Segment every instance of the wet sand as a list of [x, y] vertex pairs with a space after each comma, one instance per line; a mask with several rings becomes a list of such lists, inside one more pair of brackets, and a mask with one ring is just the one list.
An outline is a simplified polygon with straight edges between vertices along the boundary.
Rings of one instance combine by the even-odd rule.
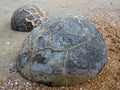
[[[118, 0], [68, 0], [60, 1], [62, 0], [0, 0], [0, 52], [0, 90], [28, 90], [37, 90], [35, 89], [44, 90], [120, 90], [120, 1]], [[14, 68], [15, 59], [16, 55], [22, 44], [25, 38], [29, 33], [20, 32], [14, 31], [11, 30], [10, 24], [10, 20], [13, 13], [17, 8], [27, 4], [33, 4], [41, 7], [46, 11], [48, 16], [51, 17], [57, 15], [71, 14], [75, 14], [82, 15], [87, 18], [97, 27], [99, 31], [102, 35], [105, 41], [107, 48], [108, 58], [108, 62], [104, 69], [93, 79], [91, 81], [76, 85], [77, 86], [63, 87], [47, 87], [43, 85], [39, 85], [33, 84], [28, 81], [24, 80], [16, 71]]]

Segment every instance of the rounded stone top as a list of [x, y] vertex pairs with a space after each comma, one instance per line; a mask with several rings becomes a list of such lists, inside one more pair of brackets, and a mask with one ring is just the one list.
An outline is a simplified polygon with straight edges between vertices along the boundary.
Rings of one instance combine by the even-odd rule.
[[107, 57], [105, 44], [103, 39], [101, 35], [98, 31], [93, 24], [91, 24], [88, 20], [81, 16], [74, 16], [71, 15], [67, 16], [61, 16], [57, 17], [49, 18], [45, 21], [38, 27], [33, 30], [28, 36], [25, 40], [19, 53], [17, 59], [17, 68], [21, 75], [32, 81], [42, 83], [46, 85], [57, 86], [65, 86], [78, 84], [82, 82], [86, 81], [94, 77], [103, 68], [107, 61]]
[[34, 5], [26, 5], [24, 6], [23, 6], [15, 10], [12, 16], [11, 21], [11, 26], [12, 30], [20, 31], [27, 32], [31, 31], [32, 29], [36, 27], [40, 24], [43, 23], [41, 22], [47, 18], [45, 11], [41, 8]]

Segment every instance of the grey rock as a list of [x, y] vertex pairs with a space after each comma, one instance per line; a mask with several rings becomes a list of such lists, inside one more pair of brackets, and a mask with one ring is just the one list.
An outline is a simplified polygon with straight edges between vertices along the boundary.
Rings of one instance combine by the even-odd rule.
[[107, 57], [106, 48], [104, 41], [101, 35], [98, 31], [93, 24], [91, 24], [88, 20], [81, 16], [74, 16], [70, 15], [68, 16], [62, 16], [51, 18], [50, 18], [45, 21], [38, 27], [33, 30], [28, 36], [25, 40], [18, 54], [16, 61], [16, 65], [18, 70], [21, 74], [21, 75], [34, 82], [38, 82], [46, 85], [55, 86], [65, 86], [78, 84], [88, 80], [92, 78], [102, 70], [107, 61]]
[[24, 6], [23, 6], [15, 10], [12, 16], [11, 21], [11, 26], [12, 30], [20, 31], [24, 32], [28, 32], [32, 30], [34, 30], [32, 29], [38, 26], [38, 25], [42, 23], [42, 21], [46, 19], [47, 17], [45, 11], [41, 8], [38, 7], [34, 5], [26, 5]]

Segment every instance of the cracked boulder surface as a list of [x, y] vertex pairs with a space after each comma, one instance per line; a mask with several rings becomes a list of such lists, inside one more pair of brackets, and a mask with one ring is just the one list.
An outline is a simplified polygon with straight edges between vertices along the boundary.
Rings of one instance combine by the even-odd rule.
[[26, 32], [31, 32], [29, 31], [34, 30], [32, 29], [38, 26], [38, 25], [42, 23], [42, 21], [46, 19], [47, 17], [45, 11], [41, 8], [34, 5], [26, 5], [24, 6], [23, 6], [14, 11], [13, 15], [11, 19], [11, 26], [12, 30]]
[[107, 57], [106, 48], [104, 41], [101, 35], [93, 24], [88, 20], [81, 16], [69, 15], [65, 15], [67, 16], [59, 16], [51, 18], [50, 18], [45, 21], [38, 27], [33, 30], [28, 36], [25, 40], [19, 52], [16, 60], [16, 64], [17, 68], [21, 75], [31, 81], [41, 83], [50, 86], [64, 86], [75, 85], [91, 79], [92, 78], [102, 70], [107, 61]]

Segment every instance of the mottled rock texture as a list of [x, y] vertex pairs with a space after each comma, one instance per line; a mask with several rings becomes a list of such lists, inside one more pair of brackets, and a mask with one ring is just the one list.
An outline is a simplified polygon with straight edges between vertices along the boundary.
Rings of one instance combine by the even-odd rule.
[[101, 35], [95, 27], [95, 26], [91, 24], [88, 20], [81, 16], [69, 15], [65, 15], [67, 16], [61, 16], [50, 18], [45, 21], [38, 27], [33, 30], [28, 36], [25, 40], [18, 54], [17, 59], [16, 65], [18, 70], [21, 74], [21, 75], [30, 80], [34, 82], [37, 82], [52, 86], [66, 86], [78, 84], [88, 80], [92, 78], [97, 74], [99, 73], [102, 68], [103, 68], [107, 61], [106, 47]]
[[11, 26], [12, 30], [21, 31], [26, 32], [30, 32], [28, 31], [34, 30], [32, 29], [38, 26], [38, 25], [42, 23], [42, 21], [46, 19], [47, 18], [46, 15], [45, 11], [41, 8], [38, 7], [34, 5], [26, 5], [22, 7], [21, 7], [14, 11], [13, 15], [11, 19]]

